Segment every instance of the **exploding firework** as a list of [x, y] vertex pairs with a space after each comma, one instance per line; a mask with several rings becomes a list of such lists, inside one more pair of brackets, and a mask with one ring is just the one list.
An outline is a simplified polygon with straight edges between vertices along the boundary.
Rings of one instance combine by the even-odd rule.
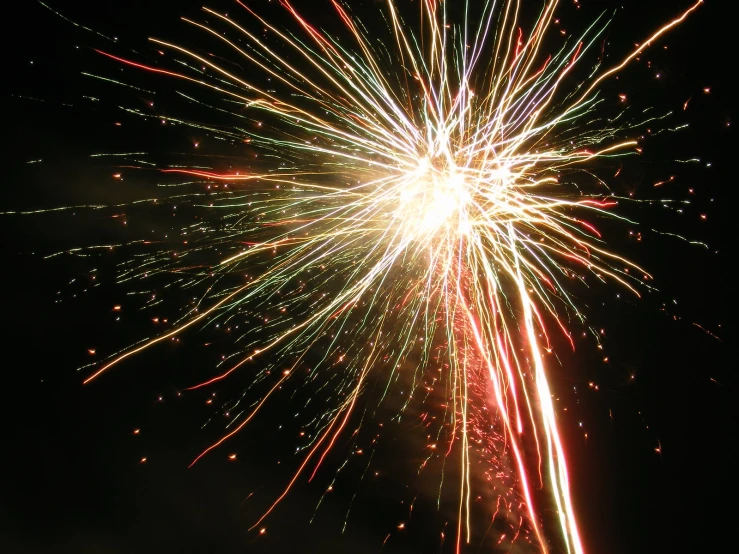
[[188, 389], [201, 389], [248, 372], [257, 401], [248, 403], [244, 394], [227, 405], [234, 417], [222, 437], [198, 455], [193, 464], [246, 428], [281, 389], [310, 388], [328, 407], [305, 426], [307, 437], [296, 472], [255, 525], [259, 526], [300, 478], [312, 479], [354, 417], [370, 383], [382, 383], [379, 401], [393, 395], [399, 372], [411, 375], [411, 394], [444, 391], [438, 442], [430, 446], [442, 456], [455, 457], [462, 471], [458, 484], [457, 546], [470, 538], [473, 463], [482, 460], [494, 470], [505, 463], [514, 469], [504, 504], [520, 516], [520, 526], [542, 552], [552, 548], [541, 518], [541, 507], [553, 502], [564, 551], [583, 552], [571, 499], [565, 451], [558, 429], [547, 373], [554, 332], [572, 342], [571, 323], [586, 321], [572, 291], [580, 280], [614, 282], [638, 294], [650, 278], [646, 271], [608, 249], [593, 220], [616, 219], [617, 200], [596, 168], [604, 160], [639, 153], [638, 129], [657, 116], [605, 115], [602, 85], [699, 6], [701, 1], [655, 32], [616, 64], [606, 65], [600, 47], [609, 17], [602, 15], [576, 39], [557, 30], [556, 1], [545, 2], [534, 22], [525, 21], [519, 1], [465, 3], [458, 14], [440, 0], [422, 0], [411, 23], [393, 0], [382, 5], [383, 37], [369, 31], [344, 2], [329, 2], [344, 33], [343, 40], [312, 25], [287, 0], [281, 0], [293, 26], [272, 24], [247, 2], [238, 1], [240, 16], [204, 8], [203, 20], [184, 20], [230, 53], [230, 61], [157, 39], [150, 39], [172, 63], [147, 63], [106, 51], [99, 52], [119, 63], [180, 81], [215, 98], [212, 102], [186, 97], [201, 108], [225, 113], [235, 121], [229, 129], [161, 115], [155, 117], [245, 145], [257, 160], [229, 171], [173, 164], [161, 173], [188, 178], [182, 186], [213, 190], [206, 205], [198, 205], [198, 192], [177, 196], [207, 214], [182, 230], [178, 248], [154, 246], [121, 265], [119, 280], [147, 283], [149, 292], [177, 285], [197, 298], [170, 329], [110, 357], [86, 377], [87, 384], [139, 352], [204, 326], [233, 328], [234, 348], [213, 374]]

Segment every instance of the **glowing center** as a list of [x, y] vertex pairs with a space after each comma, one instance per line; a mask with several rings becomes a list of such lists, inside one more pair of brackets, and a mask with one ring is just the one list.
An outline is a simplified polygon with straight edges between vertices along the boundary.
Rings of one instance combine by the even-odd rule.
[[442, 229], [457, 230], [463, 225], [464, 208], [470, 197], [464, 175], [453, 167], [440, 169], [432, 165], [427, 159], [423, 159], [416, 170], [410, 173], [400, 193], [399, 212], [397, 216], [413, 238], [422, 240]]

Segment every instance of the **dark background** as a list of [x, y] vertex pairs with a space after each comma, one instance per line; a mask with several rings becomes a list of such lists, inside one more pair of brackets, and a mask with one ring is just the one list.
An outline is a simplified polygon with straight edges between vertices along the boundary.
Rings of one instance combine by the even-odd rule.
[[[2, 389], [5, 409], [0, 502], [0, 549], [5, 552], [139, 553], [146, 552], [378, 552], [390, 533], [384, 552], [450, 552], [451, 540], [440, 548], [439, 531], [452, 535], [454, 522], [425, 497], [411, 463], [403, 462], [405, 428], [385, 434], [387, 449], [375, 462], [386, 478], [366, 485], [357, 476], [308, 523], [319, 495], [301, 484], [266, 524], [266, 535], [247, 531], [260, 510], [244, 501], [253, 490], [277, 491], [286, 476], [274, 467], [274, 453], [281, 441], [273, 431], [257, 429], [255, 441], [234, 444], [188, 471], [189, 460], [210, 440], [198, 430], [209, 414], [200, 398], [178, 398], [182, 368], [193, 362], [184, 348], [164, 347], [84, 388], [75, 368], [90, 361], [86, 349], [108, 350], [140, 338], [134, 315], [111, 313], [111, 306], [126, 301], [125, 290], [106, 284], [86, 294], [68, 283], [98, 264], [103, 277], [112, 273], [112, 262], [62, 256], [45, 260], [42, 255], [80, 243], [95, 244], [135, 236], [107, 211], [75, 210], [43, 215], [2, 215]], [[675, 173], [677, 182], [660, 195], [694, 202], [680, 215], [655, 208], [639, 209], [635, 215], [648, 226], [710, 243], [708, 251], [667, 236], [646, 233], [641, 244], [623, 244], [624, 252], [651, 271], [660, 290], [637, 302], [616, 301], [614, 287], [604, 287], [593, 323], [606, 329], [607, 371], [592, 345], [583, 347], [572, 360], [580, 369], [558, 381], [563, 391], [569, 384], [585, 391], [570, 397], [575, 415], [562, 415], [562, 430], [568, 445], [573, 493], [586, 550], [593, 553], [682, 552], [731, 552], [735, 515], [736, 426], [734, 421], [736, 353], [728, 278], [733, 242], [727, 232], [735, 193], [732, 74], [735, 55], [728, 2], [710, 1], [662, 43], [670, 46], [651, 57], [663, 81], [657, 84], [642, 62], [615, 86], [669, 107], [692, 99], [684, 119], [692, 128], [650, 140], [646, 164], [634, 166], [622, 185], [648, 198], [651, 184]], [[120, 129], [112, 124], [121, 117], [111, 106], [81, 98], [106, 89], [79, 76], [81, 70], [111, 75], [111, 64], [94, 56], [88, 47], [108, 44], [110, 51], [128, 55], [150, 35], [188, 39], [178, 16], [197, 13], [198, 2], [128, 1], [105, 5], [60, 0], [49, 5], [75, 21], [120, 41], [115, 44], [72, 25], [36, 2], [13, 7], [5, 51], [3, 188], [0, 211], [25, 210], [94, 202], [109, 203], [133, 199], [147, 185], [144, 176], [118, 191], [110, 183], [111, 161], [90, 161], [89, 153], [161, 149], [182, 150], [197, 136], [153, 135], [145, 124], [132, 117]], [[689, 4], [685, 2], [628, 2], [608, 33], [615, 57]], [[341, 534], [347, 499], [362, 488], [345, 533]], [[421, 497], [404, 533], [396, 532], [397, 522], [406, 520], [411, 499]], [[582, 0], [583, 9], [594, 13], [617, 4]], [[669, 160], [701, 157], [701, 166], [679, 166]], [[591, 378], [602, 384], [598, 395], [586, 389]], [[239, 452], [236, 463], [225, 459], [228, 452]], [[579, 421], [587, 428], [588, 440], [583, 442]], [[695, 323], [716, 334], [721, 340], [708, 336]]]

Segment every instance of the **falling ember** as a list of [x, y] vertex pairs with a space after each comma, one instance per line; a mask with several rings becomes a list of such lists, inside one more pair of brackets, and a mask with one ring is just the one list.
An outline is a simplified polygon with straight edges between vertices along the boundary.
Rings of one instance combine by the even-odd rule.
[[658, 182], [653, 185], [654, 187], [658, 187], [663, 185], [674, 181], [675, 177], [676, 176], [670, 176], [668, 179]]
[[[293, 478], [251, 529], [258, 528], [300, 477], [312, 479], [343, 432], [350, 432], [364, 389], [376, 373], [386, 380], [388, 393], [406, 367], [443, 384], [447, 397], [431, 408], [451, 422], [449, 436], [427, 439], [427, 455], [457, 455], [462, 474], [458, 491], [457, 547], [470, 540], [473, 491], [471, 444], [489, 444], [498, 436], [513, 469], [508, 502], [540, 551], [583, 552], [571, 495], [565, 444], [560, 436], [549, 377], [556, 332], [574, 347], [570, 322], [585, 322], [572, 282], [589, 278], [621, 285], [636, 294], [651, 277], [641, 268], [608, 249], [596, 224], [604, 218], [619, 219], [615, 197], [605, 193], [594, 163], [641, 153], [639, 123], [627, 124], [626, 93], [603, 103], [599, 84], [614, 76], [697, 8], [702, 0], [640, 42], [626, 58], [602, 68], [599, 48], [608, 22], [597, 20], [575, 43], [561, 36], [554, 15], [558, 1], [549, 0], [528, 32], [520, 27], [518, 1], [482, 3], [479, 20], [451, 24], [446, 2], [423, 1], [418, 31], [406, 25], [394, 0], [383, 2], [389, 34], [380, 51], [361, 23], [338, 0], [330, 2], [353, 44], [327, 36], [282, 0], [298, 31], [286, 32], [238, 0], [245, 14], [285, 49], [264, 42], [227, 15], [203, 7], [207, 23], [184, 19], [242, 58], [234, 65], [155, 38], [151, 42], [188, 60], [174, 67], [152, 66], [100, 51], [123, 65], [188, 83], [243, 107], [234, 115], [252, 114], [251, 125], [211, 131], [237, 143], [261, 162], [222, 173], [195, 165], [162, 170], [166, 175], [198, 180], [213, 199], [209, 218], [185, 229], [189, 239], [125, 266], [126, 280], [157, 275], [177, 283], [199, 271], [186, 287], [206, 287], [175, 327], [155, 326], [162, 333], [109, 358], [85, 380], [87, 384], [120, 362], [158, 343], [176, 344], [187, 331], [204, 326], [230, 333], [240, 314], [246, 321], [236, 353], [220, 360], [224, 366], [188, 391], [223, 382], [240, 369], [262, 363], [255, 380], [266, 389], [262, 397], [232, 419], [226, 433], [194, 459], [194, 463], [244, 429], [279, 392], [309, 379], [334, 389], [333, 408], [307, 425], [309, 440]], [[211, 268], [192, 264], [204, 252], [220, 258]], [[543, 512], [556, 514], [557, 536], [541, 522]], [[606, 103], [622, 114], [614, 118], [594, 116]], [[550, 34], [563, 44], [557, 52], [544, 52]], [[587, 78], [573, 86], [569, 76], [577, 65]], [[481, 413], [494, 413], [492, 424], [480, 425]], [[500, 541], [515, 541], [517, 533], [500, 534]], [[262, 77], [275, 82], [266, 89]]]

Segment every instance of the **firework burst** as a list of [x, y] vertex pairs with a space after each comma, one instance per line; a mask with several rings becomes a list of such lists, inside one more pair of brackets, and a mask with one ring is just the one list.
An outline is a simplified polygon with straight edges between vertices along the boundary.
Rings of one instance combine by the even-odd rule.
[[[204, 128], [216, 136], [245, 143], [264, 158], [263, 169], [222, 172], [192, 167], [170, 167], [162, 172], [184, 175], [201, 185], [230, 187], [208, 207], [210, 216], [182, 230], [187, 245], [135, 258], [121, 266], [120, 280], [148, 280], [175, 276], [178, 285], [203, 292], [171, 330], [110, 357], [85, 380], [87, 384], [134, 354], [200, 326], [242, 321], [236, 349], [213, 375], [189, 388], [198, 389], [226, 380], [260, 361], [253, 380], [265, 390], [249, 409], [234, 401], [229, 410], [238, 414], [225, 435], [195, 458], [194, 463], [251, 423], [279, 389], [306, 386], [324, 390], [328, 409], [310, 425], [310, 437], [293, 478], [255, 526], [260, 524], [300, 477], [312, 478], [347, 426], [369, 381], [380, 375], [389, 396], [399, 371], [411, 372], [414, 391], [437, 384], [445, 390], [443, 452], [460, 456], [457, 544], [469, 540], [473, 445], [506, 452], [515, 473], [514, 488], [533, 541], [544, 552], [551, 548], [542, 524], [536, 490], [546, 489], [556, 508], [564, 550], [583, 552], [571, 499], [564, 446], [558, 431], [545, 362], [550, 330], [571, 340], [570, 321], [585, 321], [572, 293], [572, 283], [588, 275], [638, 291], [650, 279], [646, 271], [608, 250], [592, 220], [615, 215], [616, 199], [594, 169], [600, 159], [636, 154], [639, 121], [599, 115], [604, 103], [598, 87], [696, 9], [700, 1], [651, 36], [616, 65], [605, 67], [598, 47], [609, 18], [601, 15], [578, 39], [565, 39], [549, 54], [557, 1], [544, 2], [537, 19], [524, 25], [519, 1], [466, 3], [455, 18], [446, 2], [423, 0], [411, 26], [392, 0], [381, 8], [388, 32], [379, 41], [342, 2], [330, 3], [351, 42], [339, 40], [306, 21], [287, 0], [281, 2], [296, 27], [292, 32], [263, 18], [248, 2], [238, 2], [240, 11], [262, 30], [256, 33], [233, 17], [204, 7], [204, 21], [184, 20], [226, 48], [242, 67], [154, 38], [156, 47], [175, 56], [186, 69], [165, 68], [102, 52], [115, 61], [211, 90], [226, 106], [236, 122], [232, 129]], [[216, 266], [202, 260], [219, 254]]]

